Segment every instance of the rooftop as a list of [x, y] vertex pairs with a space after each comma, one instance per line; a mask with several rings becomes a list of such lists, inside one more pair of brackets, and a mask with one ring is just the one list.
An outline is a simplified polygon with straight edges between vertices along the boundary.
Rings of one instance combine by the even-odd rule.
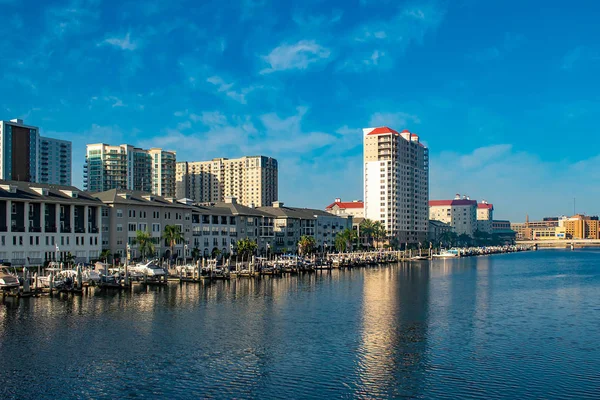
[[477, 201], [475, 200], [461, 199], [455, 199], [453, 200], [431, 200], [429, 201], [429, 205], [430, 207], [441, 206], [460, 206], [477, 205]]

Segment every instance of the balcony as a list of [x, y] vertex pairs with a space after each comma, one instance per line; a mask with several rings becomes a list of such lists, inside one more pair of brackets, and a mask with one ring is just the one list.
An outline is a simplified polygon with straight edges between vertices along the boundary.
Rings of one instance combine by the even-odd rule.
[[75, 233], [85, 233], [85, 228], [81, 227], [77, 227], [74, 229]]
[[11, 232], [25, 232], [25, 227], [23, 226], [12, 226], [11, 228]]
[[97, 227], [92, 227], [89, 229], [89, 233], [93, 233], [95, 234], [99, 233], [99, 228]]
[[52, 233], [56, 233], [57, 230], [55, 225], [50, 225], [52, 226], [45, 226], [45, 232]]
[[41, 227], [30, 226], [29, 228], [29, 232], [42, 232], [42, 231]]
[[237, 232], [231, 232], [230, 231], [229, 236], [233, 237], [237, 237]]
[[71, 233], [71, 227], [69, 226], [63, 226], [65, 227], [61, 227], [60, 230], [61, 233]]
[[0, 226], [0, 232], [7, 232], [7, 226]]

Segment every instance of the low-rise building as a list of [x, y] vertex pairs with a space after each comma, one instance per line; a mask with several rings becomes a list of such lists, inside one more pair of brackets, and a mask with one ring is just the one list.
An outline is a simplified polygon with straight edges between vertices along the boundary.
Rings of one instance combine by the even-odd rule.
[[517, 233], [511, 229], [511, 225], [510, 221], [506, 220], [492, 220], [492, 238], [496, 241], [500, 241], [506, 243], [512, 244], [516, 238]]
[[318, 251], [331, 250], [335, 248], [335, 236], [340, 232], [346, 229], [352, 229], [352, 216], [339, 216], [320, 210], [303, 208], [285, 207], [283, 202], [276, 201], [271, 207], [260, 207], [259, 210], [273, 216], [274, 220], [274, 230], [275, 238], [274, 251], [279, 252], [296, 252], [298, 243], [301, 237], [305, 235], [314, 236]]
[[98, 259], [102, 246], [100, 228], [103, 204], [93, 196], [74, 187], [15, 181], [0, 181], [0, 261], [19, 265], [40, 265], [47, 261], [64, 260], [67, 254], [74, 256], [76, 262], [86, 262]]
[[428, 240], [431, 242], [437, 242], [446, 234], [453, 231], [452, 226], [443, 222], [435, 220], [429, 220]]
[[572, 217], [559, 220], [559, 226], [564, 227], [565, 233], [567, 239], [600, 239], [600, 222], [598, 216], [588, 216], [579, 214]]

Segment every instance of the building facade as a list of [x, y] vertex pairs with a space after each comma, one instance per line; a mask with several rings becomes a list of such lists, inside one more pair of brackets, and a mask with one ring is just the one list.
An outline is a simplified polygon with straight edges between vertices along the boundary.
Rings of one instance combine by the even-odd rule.
[[40, 137], [40, 158], [39, 181], [41, 183], [53, 184], [57, 185], [70, 186], [72, 181], [72, 143], [69, 141], [44, 137]]
[[559, 221], [559, 226], [564, 228], [564, 231], [567, 239], [600, 239], [600, 222], [598, 216], [588, 216], [579, 214], [572, 217], [563, 219]]
[[457, 235], [466, 234], [472, 237], [478, 225], [477, 216], [477, 201], [471, 199], [466, 196], [461, 197], [457, 194], [454, 200], [431, 200], [429, 203], [429, 216], [430, 220], [440, 221], [451, 226]]
[[485, 233], [492, 234], [493, 228], [493, 213], [494, 209], [493, 204], [489, 203], [484, 199], [481, 203], [477, 204], [477, 225], [476, 229], [480, 231]]
[[176, 198], [189, 198], [198, 203], [210, 203], [223, 202], [226, 197], [235, 197], [240, 204], [254, 207], [269, 206], [278, 199], [278, 164], [276, 159], [263, 156], [249, 156], [236, 159], [218, 158], [210, 161], [190, 162], [178, 162], [176, 168]]
[[45, 261], [64, 260], [68, 252], [75, 256], [75, 262], [86, 262], [98, 259], [102, 246], [100, 228], [103, 204], [92, 196], [73, 187], [14, 181], [0, 181], [0, 260], [17, 265], [42, 265]]
[[436, 220], [430, 220], [429, 223], [428, 240], [431, 242], [437, 242], [441, 240], [446, 233], [454, 232], [452, 226], [446, 223]]
[[301, 237], [305, 235], [314, 237], [318, 251], [333, 251], [335, 248], [335, 238], [338, 233], [346, 229], [352, 229], [352, 216], [346, 215], [335, 215], [321, 210], [302, 208], [286, 207], [283, 202], [277, 201], [270, 207], [262, 207], [258, 209], [273, 217], [274, 221], [274, 228], [275, 242], [273, 248], [276, 253], [287, 252], [296, 252], [298, 249], [298, 243]]
[[335, 215], [341, 215], [345, 216], [350, 215], [354, 218], [364, 218], [364, 202], [359, 200], [355, 200], [351, 202], [342, 202], [340, 198], [336, 198], [334, 202], [326, 207], [324, 210]]
[[97, 144], [88, 144], [86, 150], [86, 161], [84, 167], [84, 189], [91, 192], [100, 192], [112, 189], [119, 189], [146, 192], [156, 195], [173, 197], [175, 193], [175, 182], [174, 178], [176, 159], [176, 153], [172, 151], [167, 151], [157, 148], [146, 150], [125, 144], [116, 146], [101, 143]]
[[13, 119], [9, 121], [0, 121], [0, 179], [9, 180], [31, 182], [38, 182], [40, 170], [40, 141], [39, 128], [34, 126], [25, 125], [22, 119]]
[[381, 221], [384, 225], [389, 236], [389, 240], [397, 245], [404, 243], [417, 243], [427, 241], [428, 217], [429, 177], [429, 162], [428, 149], [420, 141], [419, 136], [406, 130], [400, 133], [387, 127], [363, 129], [364, 165], [364, 217], [376, 221]]

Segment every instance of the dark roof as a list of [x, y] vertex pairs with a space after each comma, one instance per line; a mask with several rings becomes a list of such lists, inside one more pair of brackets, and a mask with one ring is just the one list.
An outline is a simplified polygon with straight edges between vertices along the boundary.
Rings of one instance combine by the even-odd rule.
[[237, 215], [253, 216], [264, 217], [272, 217], [272, 215], [256, 208], [248, 207], [238, 203], [233, 203], [219, 202], [214, 204], [214, 208], [220, 208], [229, 210], [232, 214]]
[[451, 228], [451, 225], [448, 224], [441, 221], [435, 220], [429, 220], [429, 224], [432, 225], [439, 227], [444, 227]]
[[[274, 207], [258, 207], [259, 210], [276, 217], [284, 218], [285, 217], [289, 218], [304, 219], [316, 219], [316, 215], [332, 217], [336, 217], [336, 215], [322, 210], [314, 209], [302, 208], [286, 207], [282, 206], [278, 207]], [[345, 217], [338, 216], [337, 217], [343, 218]]]
[[[190, 206], [175, 201], [171, 201], [161, 196], [152, 195], [151, 193], [119, 189], [112, 189], [107, 191], [91, 194], [106, 204], [114, 204], [139, 205], [164, 207], [189, 209]], [[128, 194], [128, 198], [124, 197]]]
[[[0, 180], [0, 198], [5, 199], [15, 199], [27, 201], [61, 202], [65, 202], [74, 203], [99, 205], [99, 201], [90, 193], [83, 191], [76, 187], [71, 186], [37, 183], [17, 181]], [[37, 188], [46, 189], [49, 193], [45, 196], [33, 189]], [[15, 193], [13, 193], [5, 186], [12, 186], [16, 188]], [[72, 197], [68, 192], [76, 192], [78, 197]]]

